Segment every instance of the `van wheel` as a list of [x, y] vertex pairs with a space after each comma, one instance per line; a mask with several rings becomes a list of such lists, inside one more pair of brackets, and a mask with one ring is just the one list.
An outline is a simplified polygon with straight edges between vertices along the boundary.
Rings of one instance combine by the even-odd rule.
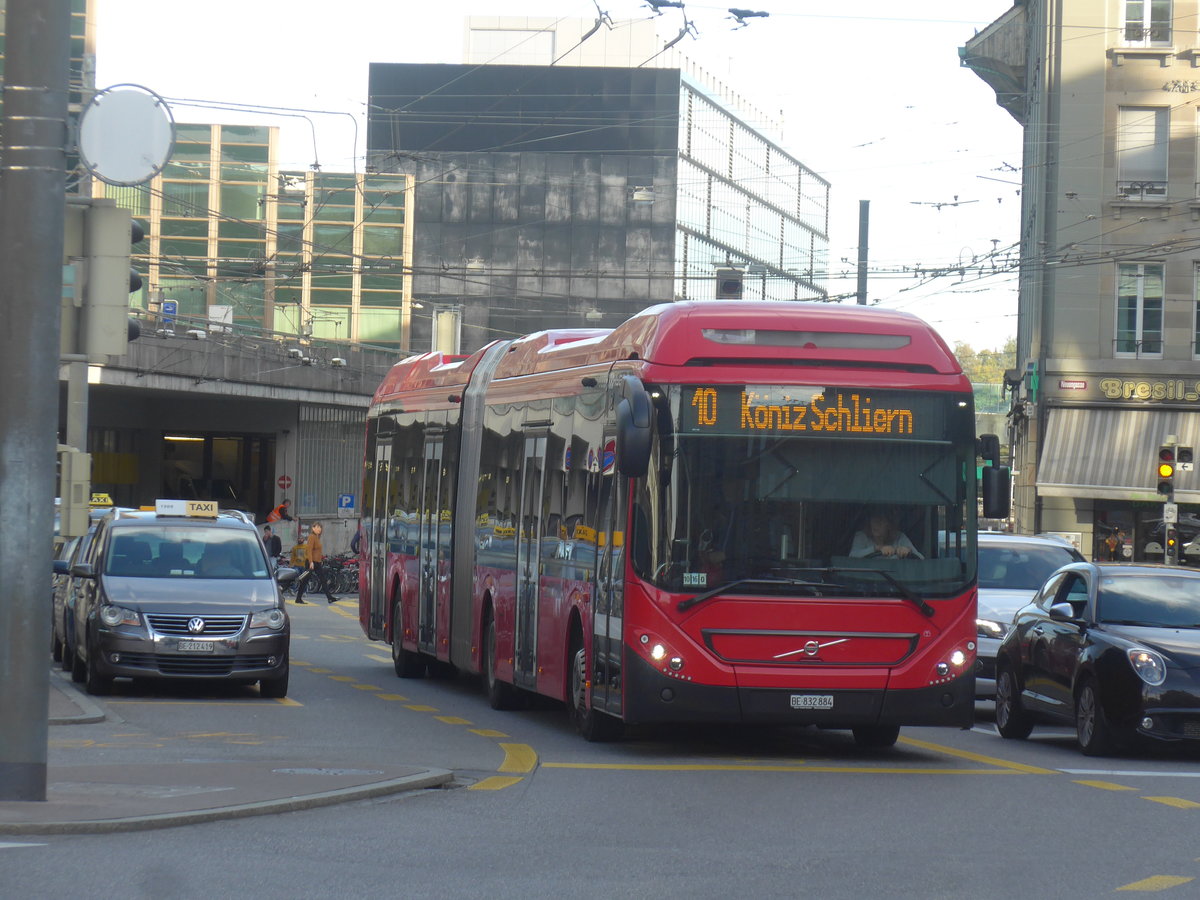
[[99, 669], [99, 651], [93, 646], [89, 651], [88, 659], [85, 664], [85, 690], [92, 695], [103, 696], [111, 693], [113, 680], [111, 676], [102, 675]]
[[402, 642], [401, 612], [402, 613], [401, 603], [398, 599], [393, 606], [392, 631], [392, 657], [394, 669], [397, 676], [401, 678], [423, 678], [426, 670], [426, 663], [420, 654], [404, 649]]
[[56, 633], [52, 634], [51, 649], [52, 659], [56, 662], [61, 662], [63, 657], [64, 648]]
[[78, 651], [73, 649], [71, 656], [70, 674], [73, 683], [84, 683], [86, 679], [87, 671], [84, 660], [80, 657]]
[[286, 659], [283, 670], [281, 675], [268, 679], [259, 679], [260, 697], [270, 699], [281, 699], [286, 697], [289, 688], [290, 662]]

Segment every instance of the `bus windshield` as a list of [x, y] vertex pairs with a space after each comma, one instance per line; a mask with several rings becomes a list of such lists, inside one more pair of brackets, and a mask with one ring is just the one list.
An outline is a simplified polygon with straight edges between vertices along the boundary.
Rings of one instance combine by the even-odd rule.
[[[823, 595], [953, 597], [974, 579], [975, 455], [969, 410], [963, 416], [961, 396], [910, 392], [817, 390], [768, 404], [774, 412], [757, 416], [745, 396], [768, 396], [750, 388], [675, 387], [659, 388], [658, 430], [648, 477], [638, 484], [634, 519], [633, 564], [639, 575], [665, 590], [697, 593], [737, 582], [738, 593], [803, 593], [806, 585]], [[711, 392], [697, 411], [697, 391]]]

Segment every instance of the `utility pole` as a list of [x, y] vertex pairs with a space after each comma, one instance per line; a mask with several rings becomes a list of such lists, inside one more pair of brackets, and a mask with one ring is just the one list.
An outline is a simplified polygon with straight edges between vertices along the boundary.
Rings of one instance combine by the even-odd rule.
[[70, 46], [70, 0], [8, 0], [6, 7], [6, 49], [0, 155], [0, 307], [5, 323], [0, 343], [0, 447], [0, 505], [5, 521], [4, 541], [0, 541], [0, 568], [8, 587], [0, 601], [0, 800], [45, 801], [46, 789], [50, 614], [48, 591], [52, 557], [54, 480], [57, 439], [59, 326], [64, 232], [64, 204]]
[[859, 229], [858, 252], [857, 287], [857, 304], [862, 305], [867, 305], [867, 278], [868, 256], [869, 220], [869, 200], [859, 200]]

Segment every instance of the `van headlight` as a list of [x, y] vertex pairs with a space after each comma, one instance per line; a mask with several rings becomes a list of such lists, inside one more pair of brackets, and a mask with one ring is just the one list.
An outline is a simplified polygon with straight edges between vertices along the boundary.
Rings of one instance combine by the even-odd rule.
[[109, 627], [117, 627], [121, 625], [141, 626], [141, 620], [138, 612], [119, 606], [107, 604], [101, 607], [99, 611], [99, 617], [102, 623]]
[[274, 630], [279, 630], [283, 628], [286, 622], [286, 615], [283, 610], [275, 608], [254, 613], [251, 618], [250, 625], [253, 628], [268, 628]]

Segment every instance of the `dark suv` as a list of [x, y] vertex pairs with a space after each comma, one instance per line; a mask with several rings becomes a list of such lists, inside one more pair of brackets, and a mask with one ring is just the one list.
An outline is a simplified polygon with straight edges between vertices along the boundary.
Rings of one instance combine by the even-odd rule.
[[[253, 524], [239, 513], [217, 513], [213, 502], [160, 501], [155, 511], [119, 511], [102, 519], [85, 555], [72, 564], [70, 574], [75, 583], [75, 629], [73, 675], [91, 694], [107, 694], [115, 677], [209, 679], [259, 682], [262, 697], [286, 697], [289, 675], [290, 622], [276, 582], [276, 574]], [[296, 573], [281, 569], [280, 579]]]

